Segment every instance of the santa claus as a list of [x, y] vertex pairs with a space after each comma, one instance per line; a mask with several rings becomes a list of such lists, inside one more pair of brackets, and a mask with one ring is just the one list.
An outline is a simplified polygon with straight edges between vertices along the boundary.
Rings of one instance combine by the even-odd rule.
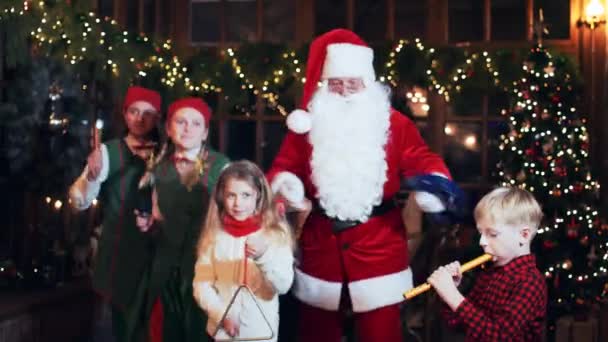
[[[312, 201], [312, 211], [305, 221], [299, 240], [300, 256], [293, 293], [302, 302], [299, 335], [303, 341], [341, 341], [343, 313], [351, 309], [354, 315], [358, 341], [402, 341], [398, 304], [403, 300], [402, 293], [412, 287], [412, 276], [409, 264], [406, 232], [394, 197], [400, 189], [401, 180], [418, 175], [437, 174], [449, 179], [449, 171], [440, 157], [429, 150], [413, 123], [405, 116], [390, 107], [389, 90], [376, 80], [373, 64], [373, 50], [351, 31], [338, 28], [315, 39], [310, 47], [301, 109], [290, 114], [287, 120], [288, 132], [268, 174], [274, 190], [284, 197], [292, 208], [303, 211]], [[439, 197], [421, 191], [415, 197], [422, 210], [435, 212], [446, 209]]]

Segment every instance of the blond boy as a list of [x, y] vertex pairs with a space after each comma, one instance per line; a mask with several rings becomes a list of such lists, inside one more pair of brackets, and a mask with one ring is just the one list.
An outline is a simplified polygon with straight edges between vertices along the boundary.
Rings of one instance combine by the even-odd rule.
[[479, 242], [485, 253], [493, 255], [493, 266], [486, 269], [479, 276], [471, 292], [465, 297], [457, 288], [462, 278], [460, 264], [456, 262], [440, 267], [427, 279], [448, 307], [442, 313], [450, 327], [464, 326], [466, 333], [466, 341], [541, 341], [546, 313], [547, 291], [544, 277], [537, 268], [535, 258], [530, 251], [531, 242], [536, 234], [542, 218], [542, 209], [531, 193], [521, 189], [501, 187], [494, 190], [482, 198], [476, 207], [474, 212], [477, 228], [481, 235]]

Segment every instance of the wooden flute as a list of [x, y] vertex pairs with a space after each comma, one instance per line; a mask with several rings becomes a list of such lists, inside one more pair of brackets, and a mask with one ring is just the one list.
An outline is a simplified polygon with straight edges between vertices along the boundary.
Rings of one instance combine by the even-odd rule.
[[[462, 265], [460, 269], [462, 273], [466, 272], [481, 265], [482, 264], [489, 261], [493, 258], [491, 254], [484, 254]], [[433, 287], [429, 284], [425, 283], [405, 292], [403, 295], [406, 300], [408, 300], [418, 295], [427, 291]]]

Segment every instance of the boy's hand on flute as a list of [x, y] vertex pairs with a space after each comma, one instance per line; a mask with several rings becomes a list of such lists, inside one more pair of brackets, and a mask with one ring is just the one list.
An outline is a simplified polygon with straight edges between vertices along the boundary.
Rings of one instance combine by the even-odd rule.
[[460, 265], [457, 261], [442, 267], [440, 267], [431, 274], [427, 281], [436, 291], [445, 303], [454, 311], [464, 299], [464, 297], [458, 289], [456, 280], [458, 280], [458, 285], [462, 277], [460, 270]]
[[456, 261], [453, 262], [444, 266], [445, 267], [449, 274], [451, 274], [456, 287], [460, 285], [462, 279], [462, 275], [460, 262]]
[[[446, 274], [452, 277], [452, 282], [447, 281], [441, 283], [450, 284], [455, 288], [459, 285], [462, 278], [462, 273], [466, 272], [483, 264], [493, 259], [493, 256], [489, 254], [484, 254], [476, 258], [467, 262], [461, 266], [457, 261], [450, 264], [440, 267]], [[436, 281], [437, 286], [429, 281], [414, 288], [410, 289], [403, 294], [406, 300], [411, 299], [420, 294], [425, 292], [434, 287], [436, 288], [441, 285], [439, 283], [440, 278], [443, 282], [444, 275], [438, 273], [439, 269], [432, 275], [437, 274]]]

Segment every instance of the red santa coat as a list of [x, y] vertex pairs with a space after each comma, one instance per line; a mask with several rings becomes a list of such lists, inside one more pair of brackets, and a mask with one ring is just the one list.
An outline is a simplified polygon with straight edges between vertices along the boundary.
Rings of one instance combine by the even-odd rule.
[[[342, 286], [347, 283], [354, 312], [366, 312], [381, 307], [398, 303], [403, 300], [402, 293], [412, 287], [412, 276], [410, 268], [406, 233], [399, 209], [395, 208], [380, 216], [374, 216], [365, 222], [336, 234], [332, 230], [332, 221], [318, 211], [313, 210], [303, 227], [299, 243], [301, 255], [296, 271], [294, 294], [302, 301], [312, 306], [333, 311], [338, 310]], [[449, 177], [449, 171], [441, 158], [427, 147], [413, 122], [393, 109], [390, 118], [390, 129], [387, 143], [385, 147], [387, 166], [387, 179], [383, 188], [383, 200], [391, 200], [399, 189], [401, 179], [426, 173], [440, 173]], [[281, 172], [291, 172], [300, 178], [304, 185], [306, 197], [314, 201], [317, 191], [311, 177], [311, 164], [312, 147], [308, 141], [308, 134], [297, 134], [290, 131], [287, 134], [268, 174], [270, 180]]]

